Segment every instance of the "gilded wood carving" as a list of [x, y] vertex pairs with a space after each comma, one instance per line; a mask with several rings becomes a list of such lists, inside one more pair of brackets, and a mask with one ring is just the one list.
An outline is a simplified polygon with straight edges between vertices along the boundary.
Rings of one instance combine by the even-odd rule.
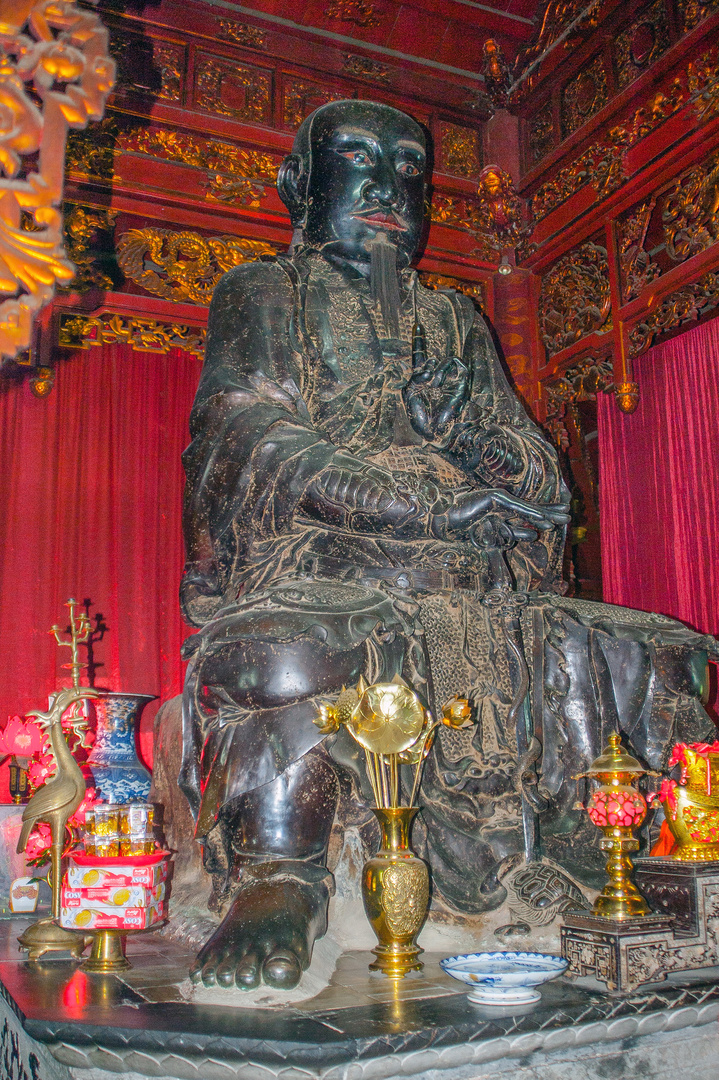
[[549, 357], [594, 332], [608, 332], [612, 327], [607, 252], [600, 244], [586, 242], [562, 258], [543, 276], [539, 304], [539, 319], [542, 338]]
[[167, 323], [156, 320], [110, 313], [105, 313], [98, 316], [64, 314], [60, 316], [58, 339], [58, 346], [74, 349], [86, 349], [107, 344], [130, 344], [134, 351], [146, 351], [166, 354], [171, 348], [178, 347], [202, 360], [204, 354], [206, 334], [205, 328], [178, 323]]
[[108, 33], [97, 15], [79, 8], [70, 0], [60, 5], [44, 0], [6, 3], [1, 6], [3, 55], [0, 64], [0, 291], [0, 357], [11, 358], [30, 345], [33, 317], [53, 296], [57, 284], [71, 281], [75, 272], [63, 245], [61, 203], [63, 190], [65, 145], [68, 127], [83, 128], [90, 119], [100, 119], [114, 80], [115, 66], [107, 53]]
[[265, 242], [231, 237], [204, 237], [189, 231], [176, 232], [171, 230], [147, 228], [131, 230], [119, 237], [117, 245], [118, 261], [121, 270], [133, 281], [154, 295], [180, 302], [188, 302], [208, 305], [214, 289], [222, 274], [232, 267], [255, 259], [264, 254], [275, 254], [275, 249]]
[[240, 120], [252, 121], [258, 123], [269, 123], [271, 111], [271, 72], [257, 68], [240, 65], [236, 61], [198, 52], [196, 60], [195, 79], [195, 105], [206, 111]]

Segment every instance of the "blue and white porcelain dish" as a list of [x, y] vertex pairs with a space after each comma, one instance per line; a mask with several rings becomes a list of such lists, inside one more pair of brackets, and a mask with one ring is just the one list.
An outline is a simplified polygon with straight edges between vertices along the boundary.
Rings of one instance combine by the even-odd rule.
[[447, 974], [471, 987], [468, 1000], [486, 1005], [505, 1006], [530, 1004], [540, 1000], [541, 996], [535, 987], [562, 974], [567, 966], [567, 961], [559, 956], [538, 953], [498, 951], [459, 955], [440, 960], [440, 965]]

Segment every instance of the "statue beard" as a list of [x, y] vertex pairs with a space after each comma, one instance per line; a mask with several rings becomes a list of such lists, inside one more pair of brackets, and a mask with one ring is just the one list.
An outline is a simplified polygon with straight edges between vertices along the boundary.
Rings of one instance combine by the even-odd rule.
[[399, 277], [397, 265], [397, 249], [388, 239], [384, 233], [380, 232], [367, 246], [370, 254], [370, 281], [371, 293], [374, 304], [379, 307], [387, 338], [397, 340], [400, 336], [400, 302]]

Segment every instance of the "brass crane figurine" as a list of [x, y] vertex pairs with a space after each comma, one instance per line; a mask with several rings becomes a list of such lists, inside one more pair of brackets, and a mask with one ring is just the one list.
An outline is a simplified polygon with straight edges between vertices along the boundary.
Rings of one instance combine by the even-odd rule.
[[[37, 920], [18, 938], [21, 948], [26, 949], [30, 960], [38, 960], [45, 952], [68, 951], [79, 959], [86, 944], [85, 936], [64, 929], [58, 925], [61, 904], [62, 858], [67, 820], [75, 813], [84, 798], [86, 786], [84, 777], [68, 746], [62, 726], [62, 717], [71, 706], [77, 707], [81, 700], [98, 696], [98, 690], [79, 685], [80, 664], [77, 655], [77, 644], [83, 640], [90, 623], [82, 617], [75, 619], [76, 600], [69, 600], [71, 641], [61, 641], [59, 627], [52, 627], [59, 645], [69, 645], [72, 649], [72, 662], [68, 667], [72, 670], [73, 687], [59, 690], [48, 713], [37, 710], [29, 712], [49, 736], [51, 754], [55, 763], [55, 773], [49, 781], [36, 791], [27, 804], [22, 817], [22, 828], [17, 847], [18, 854], [24, 851], [32, 829], [41, 821], [49, 824], [51, 831], [52, 917]], [[77, 734], [86, 726], [85, 718], [74, 713], [71, 721]]]

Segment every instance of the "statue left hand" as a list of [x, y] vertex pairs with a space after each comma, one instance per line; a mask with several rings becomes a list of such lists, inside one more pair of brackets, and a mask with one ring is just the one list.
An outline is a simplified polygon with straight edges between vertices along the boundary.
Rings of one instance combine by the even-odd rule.
[[[412, 373], [403, 391], [403, 398], [410, 422], [415, 431], [430, 442], [442, 437], [459, 417], [469, 399], [471, 384], [470, 370], [458, 356], [452, 356], [434, 369], [427, 355], [422, 328], [416, 326], [413, 338], [412, 353]], [[427, 391], [441, 388], [444, 392], [440, 395], [432, 395]]]

